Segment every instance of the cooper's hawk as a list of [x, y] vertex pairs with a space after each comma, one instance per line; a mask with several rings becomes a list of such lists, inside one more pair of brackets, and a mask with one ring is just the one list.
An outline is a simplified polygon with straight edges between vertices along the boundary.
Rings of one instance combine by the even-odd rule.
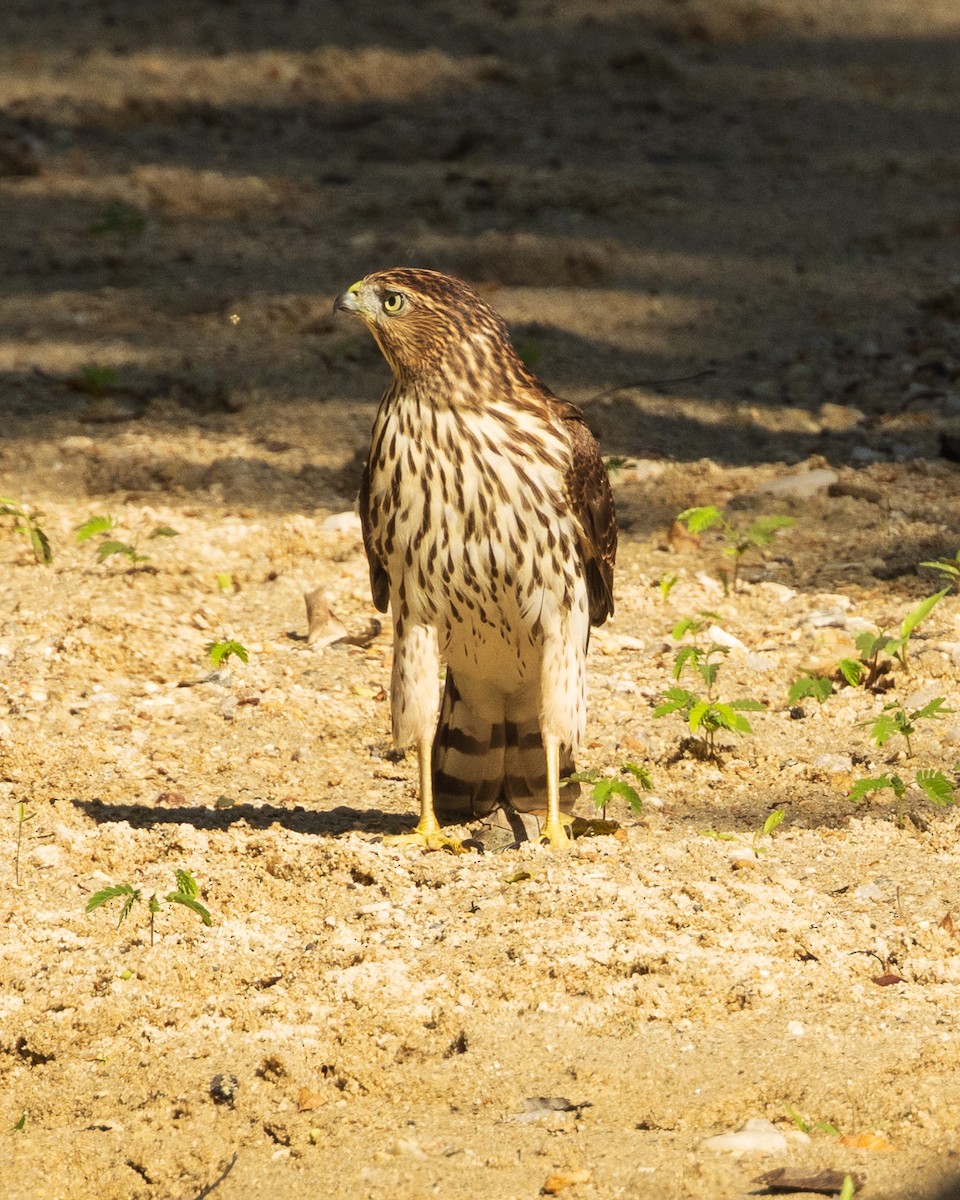
[[[568, 842], [560, 810], [572, 808], [574, 795], [560, 799], [561, 778], [570, 773], [585, 723], [585, 660], [591, 624], [600, 625], [613, 611], [612, 580], [617, 538], [613, 499], [599, 449], [578, 408], [557, 398], [528, 371], [513, 348], [503, 319], [461, 280], [428, 270], [401, 268], [369, 274], [337, 298], [334, 308], [358, 315], [374, 336], [394, 375], [378, 409], [360, 495], [360, 512], [374, 601], [380, 612], [392, 608], [395, 641], [391, 691], [393, 734], [397, 748], [417, 748], [421, 813], [414, 837], [429, 845], [443, 842], [437, 815], [446, 821], [485, 816], [501, 805], [508, 813], [547, 810], [542, 837], [556, 846]], [[439, 657], [446, 661], [446, 681], [437, 724]]]

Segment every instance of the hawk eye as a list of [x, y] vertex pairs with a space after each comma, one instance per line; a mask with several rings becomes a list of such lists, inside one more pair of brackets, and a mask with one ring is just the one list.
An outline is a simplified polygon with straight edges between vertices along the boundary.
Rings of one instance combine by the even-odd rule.
[[390, 291], [384, 294], [382, 301], [382, 306], [385, 312], [389, 314], [394, 315], [400, 312], [404, 306], [405, 302], [405, 298], [401, 293], [394, 291]]

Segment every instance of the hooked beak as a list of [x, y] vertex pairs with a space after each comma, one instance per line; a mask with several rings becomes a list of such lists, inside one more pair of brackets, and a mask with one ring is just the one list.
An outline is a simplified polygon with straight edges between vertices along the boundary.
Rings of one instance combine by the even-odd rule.
[[358, 296], [362, 281], [358, 281], [337, 297], [334, 302], [333, 309], [334, 313], [341, 311], [357, 314], [362, 312], [359, 301]]

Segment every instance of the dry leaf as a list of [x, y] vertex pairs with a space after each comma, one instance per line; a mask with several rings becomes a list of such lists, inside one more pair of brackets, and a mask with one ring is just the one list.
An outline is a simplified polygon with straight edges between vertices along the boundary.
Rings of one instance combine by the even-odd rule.
[[846, 1148], [874, 1151], [895, 1151], [896, 1147], [881, 1134], [873, 1132], [860, 1133], [862, 1134], [841, 1136], [838, 1140], [840, 1145]]
[[898, 983], [905, 982], [904, 978], [894, 973], [888, 972], [872, 978], [872, 982], [878, 986], [883, 987], [890, 986]]
[[855, 1191], [863, 1187], [864, 1180], [862, 1176], [850, 1172], [827, 1169], [812, 1173], [798, 1168], [779, 1167], [755, 1178], [753, 1182], [765, 1185], [770, 1191], [785, 1192], [809, 1192], [833, 1195], [841, 1190], [845, 1178], [848, 1174], [853, 1182]]
[[308, 630], [307, 639], [308, 645], [328, 645], [342, 637], [347, 631], [345, 626], [335, 617], [330, 608], [324, 588], [318, 588], [304, 595], [307, 612]]
[[670, 547], [675, 551], [694, 549], [700, 548], [701, 543], [700, 536], [690, 532], [682, 522], [674, 521], [670, 528], [667, 536]]
[[590, 1170], [583, 1169], [560, 1173], [556, 1173], [549, 1176], [545, 1181], [541, 1190], [541, 1194], [556, 1195], [565, 1189], [581, 1183], [589, 1182], [591, 1175]]
[[298, 1093], [297, 1102], [298, 1111], [303, 1112], [314, 1111], [327, 1103], [327, 1097], [306, 1087], [302, 1087]]

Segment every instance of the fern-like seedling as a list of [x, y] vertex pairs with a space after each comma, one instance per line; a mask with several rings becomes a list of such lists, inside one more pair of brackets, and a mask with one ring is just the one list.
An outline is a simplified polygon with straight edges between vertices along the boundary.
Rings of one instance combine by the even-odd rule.
[[[150, 556], [140, 552], [137, 539], [130, 543], [106, 536], [117, 526], [116, 519], [109, 515], [100, 515], [91, 518], [76, 528], [75, 537], [78, 545], [95, 537], [101, 537], [97, 550], [97, 560], [99, 564], [115, 556], [126, 557], [135, 567], [150, 560]], [[167, 525], [155, 527], [147, 535], [147, 539], [166, 538], [179, 536], [178, 531]]]
[[[154, 945], [156, 915], [161, 911], [161, 900], [186, 907], [195, 913], [206, 927], [213, 925], [210, 913], [198, 900], [199, 888], [191, 872], [178, 868], [175, 872], [176, 888], [162, 897], [154, 890], [146, 900], [149, 915], [150, 945]], [[128, 883], [103, 888], [89, 898], [84, 911], [89, 913], [116, 899], [123, 899], [117, 924], [117, 930], [143, 897], [142, 890]]]
[[249, 653], [246, 647], [238, 641], [231, 639], [225, 639], [209, 643], [206, 647], [207, 654], [215, 669], [227, 664], [231, 656], [236, 656], [242, 663], [248, 663]]
[[911, 737], [916, 731], [917, 721], [940, 719], [954, 710], [947, 708], [944, 697], [936, 697], [925, 705], [913, 710], [908, 710], [899, 699], [885, 704], [878, 718], [859, 723], [862, 727], [870, 726], [870, 736], [878, 748], [882, 747], [893, 737], [900, 736], [904, 738], [907, 755], [912, 757], [912, 748]]
[[29, 540], [35, 561], [42, 565], [51, 565], [53, 558], [52, 550], [48, 537], [39, 523], [40, 514], [31, 512], [12, 499], [0, 497], [0, 516], [13, 517], [13, 532], [25, 536]]
[[[642, 798], [639, 791], [625, 780], [616, 776], [602, 776], [595, 767], [586, 771], [573, 773], [568, 778], [569, 782], [592, 785], [592, 798], [596, 809], [601, 811], [602, 818], [606, 820], [607, 805], [617, 796], [623, 799], [634, 813], [642, 812]], [[629, 775], [636, 780], [641, 791], [648, 792], [653, 791], [653, 782], [651, 772], [646, 768], [633, 763], [623, 763], [620, 769], [621, 773]]]
[[[908, 785], [900, 775], [893, 773], [871, 778], [863, 778], [856, 782], [847, 797], [851, 802], [858, 804], [868, 796], [888, 789], [893, 792], [897, 802], [897, 826], [902, 829], [904, 822], [904, 801]], [[915, 783], [928, 801], [940, 808], [956, 802], [956, 782], [948, 778], [942, 771], [935, 769], [921, 769], [916, 772]]]
[[706, 688], [705, 696], [679, 686], [664, 691], [662, 702], [652, 711], [655, 719], [676, 713], [682, 716], [692, 733], [700, 737], [703, 756], [716, 759], [716, 734], [722, 730], [740, 735], [753, 733], [753, 728], [743, 712], [764, 710], [763, 704], [748, 697], [725, 701], [718, 698], [716, 686], [720, 665], [715, 659], [729, 654], [728, 648], [715, 643], [708, 646], [701, 645], [697, 639], [707, 622], [718, 617], [714, 612], [703, 612], [696, 618], [684, 617], [674, 626], [671, 636], [678, 641], [689, 634], [693, 639], [692, 643], [679, 648], [675, 656], [673, 675], [678, 684], [685, 670], [689, 669], [700, 677]]
[[740, 564], [745, 555], [752, 551], [764, 548], [772, 543], [777, 532], [796, 524], [793, 517], [782, 515], [759, 516], [745, 529], [741, 529], [731, 521], [714, 504], [686, 509], [678, 515], [677, 520], [684, 524], [691, 534], [697, 534], [718, 526], [725, 544], [723, 554], [733, 558], [732, 576], [728, 584], [725, 571], [720, 573], [725, 590], [737, 591]]
[[821, 704], [833, 693], [834, 687], [831, 678], [820, 676], [806, 675], [797, 679], [791, 686], [788, 693], [788, 705], [792, 707], [797, 704], [803, 699], [811, 697]]

